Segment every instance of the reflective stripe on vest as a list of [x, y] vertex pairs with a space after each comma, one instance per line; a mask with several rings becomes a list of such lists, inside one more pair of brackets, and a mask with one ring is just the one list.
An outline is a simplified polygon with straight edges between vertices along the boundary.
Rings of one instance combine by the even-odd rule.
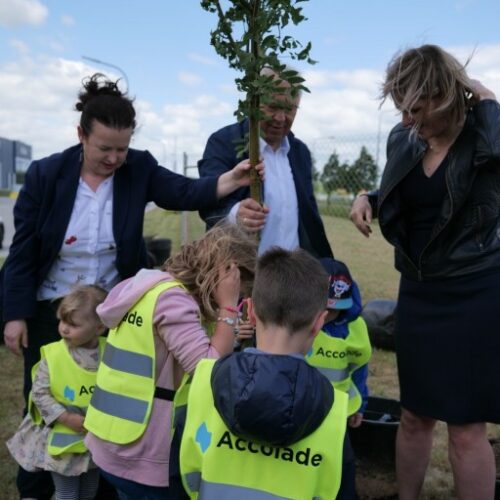
[[336, 389], [346, 392], [349, 396], [348, 415], [351, 415], [358, 411], [362, 403], [362, 398], [352, 379], [352, 374], [355, 370], [364, 365], [369, 361], [372, 351], [366, 324], [361, 316], [348, 324], [348, 334], [345, 339], [333, 337], [322, 331], [316, 336], [312, 348], [305, 358], [308, 363], [317, 368], [330, 380]]
[[148, 410], [148, 403], [149, 402], [109, 392], [104, 390], [97, 386], [94, 391], [91, 403], [93, 408], [111, 416], [134, 422], [141, 423], [145, 420]]
[[[200, 472], [195, 472], [187, 475], [185, 479], [191, 490], [196, 491], [199, 499], [238, 500], [289, 500], [289, 498], [277, 495], [260, 490], [258, 491], [247, 488], [234, 485], [211, 483], [206, 481], [202, 481]], [[313, 497], [312, 500], [319, 499], [319, 497]]]
[[181, 443], [180, 460], [183, 483], [191, 499], [215, 500], [238, 499], [248, 500], [309, 499], [335, 499], [340, 485], [343, 449], [347, 415], [347, 395], [334, 389], [334, 404], [320, 426], [313, 433], [296, 443], [287, 447], [280, 447], [262, 444], [237, 437], [228, 430], [214, 406], [210, 380], [214, 360], [203, 360], [198, 363], [189, 392], [186, 423]]
[[70, 434], [59, 432], [51, 432], [50, 445], [54, 447], [64, 448], [74, 444], [82, 440], [82, 434]]
[[174, 287], [183, 287], [178, 281], [163, 281], [143, 295], [137, 303], [133, 305], [116, 328], [110, 331], [102, 362], [98, 370], [96, 385], [85, 420], [85, 426], [91, 433], [104, 440], [119, 444], [125, 444], [135, 441], [143, 434], [149, 420], [155, 392], [155, 354], [153, 328], [153, 316], [159, 295]]
[[[55, 400], [64, 406], [67, 411], [84, 415], [87, 409], [96, 380], [96, 371], [89, 371], [79, 366], [74, 360], [69, 352], [66, 341], [62, 340], [41, 347], [41, 358], [46, 360], [50, 382], [50, 391]], [[56, 456], [65, 453], [83, 453], [87, 451], [83, 441], [85, 434], [76, 432], [64, 425], [56, 421], [49, 434], [47, 441], [47, 449], [50, 454]], [[41, 417], [32, 402], [30, 394], [29, 406], [30, 413], [37, 423], [41, 423]], [[100, 350], [102, 354], [106, 340], [100, 337], [99, 342]], [[32, 371], [33, 379], [38, 369], [39, 363], [37, 363]]]
[[152, 378], [154, 369], [153, 366], [153, 359], [149, 356], [128, 351], [109, 344], [106, 348], [102, 361], [109, 367], [115, 370], [127, 373]]

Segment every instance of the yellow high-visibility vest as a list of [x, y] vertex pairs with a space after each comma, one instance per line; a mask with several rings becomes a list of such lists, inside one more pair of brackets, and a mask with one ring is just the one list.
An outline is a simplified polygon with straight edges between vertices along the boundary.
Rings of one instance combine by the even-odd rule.
[[296, 500], [315, 499], [331, 500], [336, 497], [341, 481], [343, 447], [347, 416], [347, 397], [345, 393], [335, 390], [332, 408], [320, 426], [310, 435], [290, 446], [273, 446], [237, 437], [228, 430], [215, 407], [210, 381], [215, 360], [201, 360], [195, 370], [189, 393], [186, 423], [181, 443], [180, 462], [183, 484], [191, 499], [209, 500], [232, 499], [292, 499]]
[[319, 332], [314, 341], [311, 350], [305, 357], [306, 361], [320, 370], [332, 383], [336, 389], [346, 392], [349, 396], [348, 415], [352, 415], [358, 411], [362, 403], [362, 398], [352, 379], [352, 374], [355, 370], [364, 365], [369, 361], [372, 351], [366, 324], [361, 316], [348, 324], [348, 335], [345, 339], [333, 337], [323, 331]]
[[155, 306], [159, 295], [174, 287], [184, 288], [179, 281], [169, 281], [160, 283], [143, 295], [139, 301], [130, 309], [116, 328], [110, 330], [106, 347], [97, 375], [96, 387], [93, 394], [84, 424], [87, 429], [99, 438], [118, 444], [125, 444], [133, 442], [143, 434], [148, 423], [155, 394], [155, 351], [153, 329], [153, 318]]
[[[41, 347], [41, 358], [46, 360], [48, 367], [51, 395], [60, 403], [66, 407], [68, 411], [85, 415], [96, 382], [96, 371], [87, 370], [79, 366], [72, 357], [64, 340], [60, 340]], [[49, 455], [60, 455], [64, 453], [85, 453], [87, 449], [83, 442], [84, 433], [78, 433], [66, 426], [56, 421], [50, 431], [47, 444]], [[30, 393], [28, 409], [32, 418], [38, 425], [42, 423], [41, 415], [34, 404]], [[106, 339], [99, 337], [99, 348], [102, 355]], [[34, 378], [39, 366], [39, 362], [32, 368], [32, 378]]]

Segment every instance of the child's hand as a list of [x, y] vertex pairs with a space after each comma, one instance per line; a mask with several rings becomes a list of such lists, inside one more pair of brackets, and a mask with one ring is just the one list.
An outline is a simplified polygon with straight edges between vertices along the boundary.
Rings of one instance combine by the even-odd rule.
[[78, 433], [85, 433], [87, 432], [83, 425], [85, 417], [79, 414], [66, 411], [58, 417], [57, 421], [62, 424], [74, 431]]
[[214, 298], [219, 308], [221, 309], [229, 307], [233, 308], [237, 305], [240, 292], [240, 272], [235, 262], [233, 262], [228, 265], [223, 267], [219, 271], [219, 279], [214, 292]]
[[362, 422], [363, 418], [363, 414], [358, 412], [348, 417], [348, 423], [349, 427], [354, 428], [356, 428], [360, 426]]
[[249, 320], [244, 321], [240, 321], [237, 327], [235, 327], [235, 337], [236, 341], [240, 343], [246, 340], [253, 339], [255, 332], [255, 327], [251, 324]]

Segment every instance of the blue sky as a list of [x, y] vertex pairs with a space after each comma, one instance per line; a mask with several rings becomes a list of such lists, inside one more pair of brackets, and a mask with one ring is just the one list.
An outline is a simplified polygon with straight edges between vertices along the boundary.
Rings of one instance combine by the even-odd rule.
[[[82, 77], [95, 71], [107, 72], [118, 78], [120, 72], [82, 59], [84, 55], [117, 65], [127, 73], [131, 94], [136, 97], [140, 125], [134, 140], [134, 147], [147, 148], [170, 168], [184, 150], [196, 161], [210, 132], [232, 121], [237, 99], [233, 73], [209, 44], [210, 31], [216, 24], [215, 15], [204, 11], [197, 0], [88, 0], [84, 1], [30, 0], [0, 0], [0, 135], [33, 144], [35, 158], [63, 149], [75, 142], [78, 114], [72, 110]], [[463, 61], [476, 49], [470, 68], [470, 75], [481, 79], [500, 96], [500, 2], [496, 0], [407, 0], [367, 0], [363, 1], [311, 0], [302, 4], [307, 20], [297, 27], [285, 30], [303, 43], [312, 42], [312, 57], [319, 62], [315, 65], [296, 65], [305, 75], [312, 95], [304, 95], [294, 131], [309, 144], [324, 137], [376, 134], [379, 126], [386, 133], [398, 118], [387, 104], [380, 113], [376, 96], [385, 66], [394, 53], [402, 48], [428, 43], [440, 44]]]

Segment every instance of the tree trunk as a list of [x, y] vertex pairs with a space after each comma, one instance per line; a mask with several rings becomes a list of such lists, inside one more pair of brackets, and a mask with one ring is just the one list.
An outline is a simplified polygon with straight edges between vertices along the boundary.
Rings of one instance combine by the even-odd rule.
[[[260, 100], [259, 95], [253, 94], [250, 98], [249, 127], [249, 157], [251, 166], [254, 167], [259, 163], [260, 153], [259, 143], [260, 129], [257, 117], [260, 105]], [[250, 190], [251, 198], [262, 204], [262, 183], [256, 169], [252, 168], [250, 173], [251, 177]], [[253, 26], [249, 26], [249, 29], [254, 35], [251, 40], [251, 52], [256, 62], [259, 58], [259, 33]], [[251, 22], [257, 18], [259, 12], [260, 0], [253, 0]], [[256, 74], [252, 76], [254, 81], [257, 79], [258, 75]]]

